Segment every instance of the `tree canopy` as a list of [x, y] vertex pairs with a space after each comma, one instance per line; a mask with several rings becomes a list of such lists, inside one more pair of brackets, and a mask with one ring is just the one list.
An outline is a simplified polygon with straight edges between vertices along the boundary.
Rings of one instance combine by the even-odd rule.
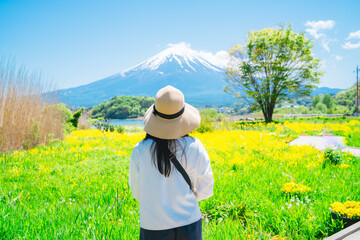
[[319, 78], [322, 73], [318, 71], [319, 63], [319, 58], [313, 57], [312, 52], [313, 42], [305, 37], [304, 33], [297, 34], [290, 26], [281, 26], [277, 28], [268, 28], [258, 31], [250, 31], [244, 45], [237, 44], [231, 48], [230, 53], [231, 58], [230, 67], [226, 69], [227, 81], [224, 91], [232, 93], [239, 98], [243, 99], [251, 105], [252, 109], [260, 109], [264, 115], [266, 122], [271, 122], [274, 109], [276, 105], [284, 101], [290, 101], [302, 96], [309, 96], [311, 92], [319, 81]]
[[355, 108], [356, 90], [356, 85], [345, 91], [339, 92], [335, 97], [335, 101], [337, 104], [345, 106], [349, 108], [353, 112], [357, 111], [356, 110]]
[[320, 102], [320, 97], [321, 96], [317, 95], [313, 98], [312, 105], [314, 107], [314, 109], [319, 102]]
[[106, 119], [119, 119], [134, 118], [138, 117], [143, 116], [148, 108], [154, 103], [154, 98], [134, 96], [118, 96], [110, 99], [111, 102], [105, 101], [98, 105], [92, 108], [92, 118], [97, 118], [102, 117]]
[[325, 104], [328, 109], [331, 109], [333, 107], [333, 103], [334, 103], [332, 98], [330, 94], [326, 94], [323, 96], [322, 103]]

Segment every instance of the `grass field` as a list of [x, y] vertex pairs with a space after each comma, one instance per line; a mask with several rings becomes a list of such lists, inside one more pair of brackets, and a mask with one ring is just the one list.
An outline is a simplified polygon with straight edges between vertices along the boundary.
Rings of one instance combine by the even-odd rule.
[[[360, 140], [353, 133], [360, 132], [360, 122], [352, 121], [348, 123], [336, 123], [314, 124], [305, 123], [263, 124], [237, 124], [234, 130], [220, 130], [213, 132], [191, 134], [201, 140], [209, 153], [215, 178], [214, 196], [200, 203], [203, 214], [203, 235], [205, 239], [321, 239], [341, 229], [341, 223], [331, 219], [329, 208], [331, 203], [351, 200], [360, 201], [360, 160], [349, 154], [342, 154], [342, 165], [323, 165], [324, 154], [311, 147], [292, 147], [286, 144], [300, 134], [311, 134], [336, 133], [347, 137], [348, 144], [360, 147]], [[129, 133], [125, 134], [111, 133], [104, 134], [97, 130], [75, 131], [63, 141], [54, 142], [49, 146], [2, 154], [0, 161], [0, 239], [137, 239], [139, 230], [137, 201], [132, 198], [128, 185], [128, 166], [132, 147], [144, 137], [144, 133]], [[304, 185], [295, 195], [283, 192], [295, 183]]]

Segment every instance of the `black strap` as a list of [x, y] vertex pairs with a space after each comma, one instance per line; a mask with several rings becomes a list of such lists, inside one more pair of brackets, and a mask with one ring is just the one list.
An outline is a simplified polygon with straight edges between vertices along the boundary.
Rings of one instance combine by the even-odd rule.
[[181, 174], [184, 178], [187, 183], [192, 191], [193, 191], [191, 181], [188, 175], [185, 170], [182, 166], [177, 159], [174, 154], [170, 153], [170, 160], [174, 165], [176, 168]]
[[167, 119], [174, 119], [182, 115], [185, 109], [185, 104], [184, 106], [180, 111], [174, 114], [172, 114], [170, 115], [159, 112], [157, 110], [155, 107], [155, 105], [153, 105], [153, 114], [156, 116], [157, 115], [162, 118]]

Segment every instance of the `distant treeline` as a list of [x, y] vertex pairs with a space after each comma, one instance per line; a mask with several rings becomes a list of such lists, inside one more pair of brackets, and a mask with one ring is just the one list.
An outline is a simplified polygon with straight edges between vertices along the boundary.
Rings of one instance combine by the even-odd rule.
[[144, 115], [146, 111], [154, 102], [154, 98], [147, 97], [131, 96], [118, 96], [110, 99], [110, 102], [104, 100], [100, 105], [94, 106], [91, 110], [91, 118], [98, 118], [102, 117], [106, 119], [119, 119], [136, 118]]

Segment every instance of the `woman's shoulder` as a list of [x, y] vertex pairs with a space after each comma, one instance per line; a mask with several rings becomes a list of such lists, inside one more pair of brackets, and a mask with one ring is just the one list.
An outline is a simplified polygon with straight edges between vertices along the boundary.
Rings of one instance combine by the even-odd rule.
[[142, 150], [140, 149], [148, 148], [150, 145], [151, 147], [151, 145], [153, 141], [152, 139], [143, 139], [143, 140], [137, 143], [134, 148], [135, 149]]
[[201, 142], [198, 138], [190, 136], [187, 136], [183, 138], [185, 139], [187, 144], [189, 147], [190, 148], [194, 148], [199, 149], [197, 148], [202, 148], [203, 146]]

